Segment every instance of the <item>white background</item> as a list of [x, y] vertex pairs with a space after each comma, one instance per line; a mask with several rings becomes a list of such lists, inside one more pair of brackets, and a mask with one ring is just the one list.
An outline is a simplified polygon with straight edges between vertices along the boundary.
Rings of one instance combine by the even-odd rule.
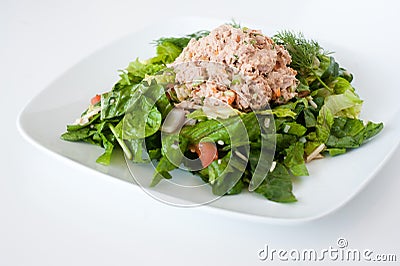
[[[256, 254], [267, 244], [272, 248], [297, 249], [314, 248], [318, 250], [335, 246], [338, 237], [346, 237], [351, 248], [370, 249], [378, 253], [395, 253], [400, 261], [400, 217], [398, 203], [400, 183], [397, 165], [400, 160], [399, 149], [366, 188], [349, 203], [335, 213], [316, 221], [295, 225], [271, 225], [238, 219], [196, 209], [185, 209], [168, 206], [156, 201], [135, 189], [127, 183], [73, 168], [40, 151], [26, 142], [17, 131], [16, 124], [17, 115], [32, 97], [67, 69], [95, 50], [156, 20], [182, 15], [200, 15], [228, 20], [235, 18], [240, 21], [260, 21], [271, 12], [282, 12], [283, 19], [291, 20], [290, 16], [285, 18], [285, 9], [291, 8], [289, 13], [303, 12], [305, 16], [315, 16], [316, 23], [333, 23], [337, 20], [356, 14], [374, 14], [370, 20], [385, 21], [392, 34], [397, 34], [400, 21], [395, 13], [399, 8], [395, 1], [351, 1], [328, 1], [323, 6], [322, 1], [281, 1], [281, 10], [269, 10], [268, 0], [253, 5], [246, 1], [232, 2], [202, 1], [191, 4], [186, 1], [83, 1], [77, 0], [57, 1], [1, 0], [0, 5], [0, 95], [1, 120], [0, 139], [0, 265], [10, 266], [23, 265], [203, 265], [271, 265], [277, 262], [260, 261]], [[375, 29], [371, 33], [371, 38], [382, 38], [383, 45], [377, 49], [393, 49], [398, 52], [398, 44], [384, 44], [385, 38]], [[346, 18], [353, 23], [360, 23], [355, 19]]]

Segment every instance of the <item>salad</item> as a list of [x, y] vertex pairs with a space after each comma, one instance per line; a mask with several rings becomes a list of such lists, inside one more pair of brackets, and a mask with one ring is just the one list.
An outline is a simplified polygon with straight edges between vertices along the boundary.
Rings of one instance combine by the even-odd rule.
[[211, 185], [214, 195], [228, 195], [237, 194], [246, 189], [253, 191], [274, 202], [295, 202], [296, 198], [292, 191], [292, 178], [310, 175], [305, 164], [311, 161], [329, 156], [336, 156], [361, 146], [383, 129], [383, 123], [365, 122], [358, 118], [363, 102], [356, 93], [352, 85], [353, 75], [337, 63], [332, 54], [321, 47], [316, 41], [306, 39], [303, 34], [290, 31], [281, 31], [270, 38], [258, 31], [234, 23], [222, 25], [211, 31], [201, 31], [181, 37], [160, 38], [154, 42], [156, 49], [155, 56], [143, 61], [136, 59], [120, 72], [120, 79], [110, 91], [96, 95], [91, 99], [88, 107], [74, 123], [67, 126], [67, 131], [60, 136], [63, 140], [84, 142], [104, 147], [104, 152], [97, 160], [98, 164], [109, 165], [114, 150], [121, 147], [126, 158], [136, 163], [155, 163], [155, 170], [150, 186], [156, 186], [162, 179], [172, 179], [171, 171], [181, 168], [189, 171]]

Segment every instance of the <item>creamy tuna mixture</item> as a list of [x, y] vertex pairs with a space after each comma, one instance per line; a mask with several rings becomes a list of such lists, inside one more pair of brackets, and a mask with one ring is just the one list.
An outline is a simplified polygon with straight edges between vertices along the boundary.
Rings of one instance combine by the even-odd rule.
[[176, 83], [172, 91], [179, 102], [176, 106], [184, 108], [195, 108], [205, 104], [218, 105], [222, 102], [241, 110], [255, 110], [264, 108], [271, 102], [284, 103], [296, 96], [295, 89], [298, 83], [296, 77], [296, 71], [289, 67], [291, 60], [289, 53], [280, 45], [275, 44], [273, 40], [263, 35], [260, 31], [244, 28], [235, 28], [230, 25], [222, 25], [212, 31], [209, 35], [198, 40], [192, 39], [182, 53], [170, 66], [176, 71]]

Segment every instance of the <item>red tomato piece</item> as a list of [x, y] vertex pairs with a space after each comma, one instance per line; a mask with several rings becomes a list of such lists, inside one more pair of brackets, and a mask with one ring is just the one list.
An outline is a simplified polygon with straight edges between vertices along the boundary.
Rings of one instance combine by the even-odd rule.
[[218, 153], [217, 148], [215, 144], [211, 142], [200, 142], [199, 144], [195, 145], [195, 150], [204, 168], [210, 165], [213, 161], [218, 159]]
[[98, 94], [94, 96], [91, 100], [91, 104], [94, 105], [98, 103], [98, 101], [99, 103], [101, 99], [101, 95], [98, 95]]

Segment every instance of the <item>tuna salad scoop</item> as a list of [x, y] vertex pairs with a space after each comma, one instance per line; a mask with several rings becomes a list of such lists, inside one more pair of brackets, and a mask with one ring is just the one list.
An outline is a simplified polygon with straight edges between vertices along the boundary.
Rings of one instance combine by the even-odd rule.
[[216, 105], [227, 104], [242, 111], [263, 109], [270, 103], [282, 104], [296, 96], [295, 90], [298, 82], [295, 77], [297, 72], [288, 66], [291, 62], [291, 58], [287, 50], [283, 46], [275, 44], [272, 39], [264, 35], [259, 31], [246, 28], [235, 28], [230, 25], [222, 25], [211, 31], [209, 35], [198, 40], [192, 39], [182, 53], [171, 65], [176, 73], [176, 84], [168, 93], [178, 102], [175, 106], [187, 109], [196, 109], [203, 105]]

